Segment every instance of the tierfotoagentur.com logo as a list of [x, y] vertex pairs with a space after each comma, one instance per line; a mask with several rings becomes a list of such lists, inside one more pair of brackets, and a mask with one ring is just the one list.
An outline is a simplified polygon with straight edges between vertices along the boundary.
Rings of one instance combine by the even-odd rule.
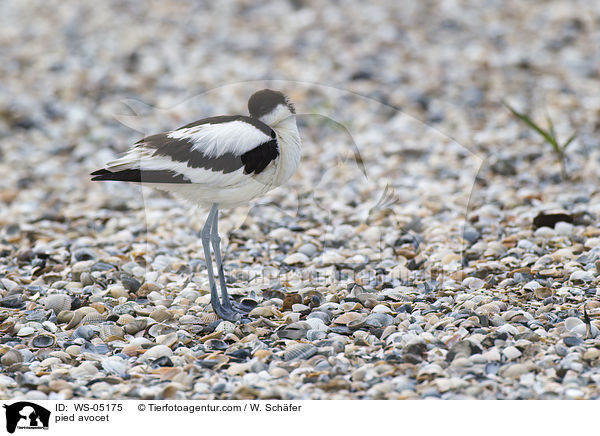
[[9, 433], [14, 433], [16, 429], [25, 429], [29, 430], [42, 429], [48, 429], [51, 412], [43, 407], [31, 402], [21, 401], [23, 402], [17, 402], [10, 405], [4, 405], [6, 418], [6, 428]]

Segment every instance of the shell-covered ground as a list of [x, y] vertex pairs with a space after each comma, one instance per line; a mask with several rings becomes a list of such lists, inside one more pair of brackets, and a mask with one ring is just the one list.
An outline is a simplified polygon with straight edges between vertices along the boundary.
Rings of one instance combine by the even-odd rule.
[[[36, 399], [102, 398], [189, 399], [281, 398], [286, 399], [547, 399], [599, 398], [600, 375], [600, 189], [600, 3], [584, 1], [477, 2], [473, 1], [325, 2], [298, 0], [275, 2], [110, 1], [100, 2], [3, 0], [0, 11], [0, 397]], [[175, 198], [134, 185], [91, 182], [89, 175], [142, 137], [216, 114], [244, 113], [251, 92], [267, 87], [283, 90], [296, 105], [303, 146], [301, 166], [290, 182], [249, 205], [222, 213], [220, 225], [227, 278], [232, 296], [253, 309], [237, 324], [219, 321], [211, 309], [205, 263], [199, 235], [206, 213]], [[566, 152], [566, 178], [551, 146], [503, 105], [504, 100], [545, 126], [547, 113], [561, 142], [578, 133]]]

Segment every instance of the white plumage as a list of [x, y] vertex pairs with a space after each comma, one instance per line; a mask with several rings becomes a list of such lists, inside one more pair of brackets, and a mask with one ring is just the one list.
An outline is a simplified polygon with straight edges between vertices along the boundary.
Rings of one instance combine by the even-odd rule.
[[170, 132], [167, 136], [170, 138], [187, 140], [193, 143], [192, 150], [196, 151], [200, 151], [204, 154], [211, 157], [218, 157], [225, 153], [230, 152], [236, 155], [241, 155], [263, 143], [272, 139], [271, 137], [247, 122], [237, 120], [225, 123], [213, 124], [204, 124], [188, 128], [183, 128]]

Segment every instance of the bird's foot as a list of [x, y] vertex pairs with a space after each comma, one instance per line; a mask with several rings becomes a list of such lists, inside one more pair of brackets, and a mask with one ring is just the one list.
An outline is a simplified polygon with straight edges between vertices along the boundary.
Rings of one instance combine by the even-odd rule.
[[252, 309], [252, 307], [236, 301], [232, 301], [228, 299], [221, 303], [215, 304], [214, 310], [221, 319], [235, 323], [243, 319]]

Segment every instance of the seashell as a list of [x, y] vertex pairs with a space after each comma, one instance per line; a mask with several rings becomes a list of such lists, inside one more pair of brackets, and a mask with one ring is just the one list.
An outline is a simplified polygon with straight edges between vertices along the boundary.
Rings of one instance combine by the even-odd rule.
[[196, 360], [195, 363], [196, 364], [203, 368], [211, 369], [216, 368], [229, 362], [230, 357], [223, 354], [214, 354], [208, 356], [204, 359]]
[[366, 321], [365, 318], [359, 318], [349, 322], [346, 324], [349, 329], [354, 330], [358, 330], [365, 326]]
[[303, 304], [310, 307], [311, 308], [319, 307], [324, 299], [323, 295], [319, 292], [314, 290], [312, 290], [302, 296], [304, 297]]
[[500, 313], [502, 311], [506, 310], [507, 307], [505, 303], [498, 301], [492, 301], [491, 303], [484, 304], [476, 309], [475, 313], [479, 315], [485, 315], [490, 316], [494, 314]]
[[223, 332], [221, 331], [212, 331], [214, 332], [208, 334], [204, 336], [199, 339], [201, 343], [204, 343], [212, 339], [217, 339], [222, 337], [223, 336]]
[[255, 299], [250, 297], [245, 297], [240, 300], [240, 301], [242, 305], [246, 306], [246, 308], [251, 309], [257, 307], [258, 303], [259, 302]]
[[320, 340], [325, 338], [327, 334], [325, 331], [319, 330], [310, 330], [306, 332], [306, 338], [310, 341], [315, 341]]
[[84, 261], [91, 261], [96, 260], [98, 256], [96, 252], [91, 249], [86, 247], [83, 247], [76, 250], [72, 253], [72, 257], [75, 261], [79, 262]]
[[219, 320], [220, 319], [216, 313], [212, 312], [208, 312], [204, 313], [200, 313], [197, 318], [190, 315], [185, 315], [179, 319], [179, 322], [183, 324], [209, 324]]
[[92, 362], [88, 361], [84, 361], [78, 367], [73, 367], [70, 371], [70, 376], [76, 379], [86, 379], [94, 377], [98, 373], [98, 369], [96, 367]]
[[194, 340], [194, 336], [184, 330], [178, 330], [177, 333], [178, 341], [185, 345], [189, 344]]
[[56, 321], [60, 324], [62, 324], [69, 323], [72, 319], [74, 315], [74, 311], [68, 310], [63, 310], [57, 314]]
[[345, 302], [340, 304], [340, 308], [345, 312], [349, 312], [359, 310], [363, 308], [363, 306], [359, 303], [349, 301], [351, 302]]
[[17, 336], [21, 337], [28, 336], [29, 336], [35, 333], [35, 329], [33, 327], [27, 326], [22, 326], [17, 333]]
[[90, 313], [99, 313], [95, 309], [87, 306], [75, 310], [71, 319], [65, 328], [67, 330], [73, 329], [78, 326], [86, 315]]
[[171, 349], [165, 345], [155, 345], [147, 350], [143, 355], [143, 359], [147, 361], [151, 361], [165, 356], [170, 357], [173, 353]]
[[327, 312], [319, 311], [315, 311], [310, 313], [307, 317], [307, 322], [309, 318], [310, 319], [314, 318], [321, 319], [325, 324], [329, 324], [331, 317]]
[[158, 344], [165, 345], [171, 348], [178, 342], [178, 335], [176, 332], [172, 332], [167, 334], [156, 337], [156, 343]]
[[305, 322], [297, 322], [287, 325], [283, 326], [276, 331], [279, 338], [286, 339], [290, 339], [294, 340], [299, 339], [305, 337], [307, 331], [312, 329], [312, 327], [309, 323]]
[[0, 324], [0, 333], [3, 333], [9, 335], [13, 334], [15, 325], [17, 323], [11, 319], [7, 319], [9, 320], [6, 320]]
[[70, 345], [64, 350], [72, 357], [76, 357], [81, 354], [81, 350], [79, 345]]
[[143, 354], [146, 350], [138, 345], [132, 344], [128, 344], [122, 348], [121, 352], [126, 355], [130, 357], [139, 356], [137, 355]]
[[177, 330], [173, 327], [165, 324], [153, 324], [148, 330], [148, 334], [153, 337], [157, 337], [163, 335], [176, 331]]
[[138, 306], [135, 302], [130, 301], [125, 303], [124, 303], [114, 307], [112, 311], [113, 314], [117, 315], [121, 315], [128, 314], [132, 315], [135, 313]]
[[302, 302], [302, 298], [299, 294], [295, 293], [288, 293], [283, 300], [283, 303], [281, 309], [283, 311], [287, 311], [291, 310], [291, 309], [294, 304], [298, 304]]
[[124, 331], [122, 327], [112, 324], [103, 324], [99, 326], [99, 337], [105, 342], [110, 342], [116, 340], [120, 340], [124, 339]]
[[31, 321], [40, 323], [44, 321], [47, 317], [48, 316], [46, 311], [39, 309], [41, 310], [35, 310], [31, 311], [26, 315], [25, 320], [31, 322]]
[[153, 283], [147, 282], [146, 282], [139, 287], [136, 293], [138, 297], [146, 297], [152, 292], [158, 292], [162, 289], [157, 285]]
[[309, 325], [311, 329], [316, 330], [322, 331], [326, 331], [329, 329], [328, 328], [322, 320], [318, 318], [309, 318], [304, 321], [304, 322]]
[[260, 307], [256, 307], [249, 312], [249, 316], [253, 316], [272, 317], [277, 316], [275, 317], [280, 317], [282, 316], [281, 312], [274, 307], [272, 306], [258, 306]]
[[110, 356], [102, 361], [102, 367], [108, 375], [115, 375], [122, 378], [126, 379], [130, 377], [128, 373], [129, 367], [129, 362], [125, 360], [118, 356]]
[[83, 317], [80, 323], [82, 325], [99, 324], [105, 321], [107, 319], [104, 315], [97, 312], [90, 312]]
[[210, 339], [204, 343], [206, 349], [211, 350], [218, 350], [222, 351], [227, 349], [228, 347], [226, 343], [222, 340], [218, 339]]
[[82, 353], [103, 354], [108, 354], [110, 351], [108, 347], [104, 344], [99, 344], [95, 345], [90, 342], [84, 342], [86, 343], [82, 344], [80, 348]]
[[156, 321], [160, 323], [172, 319], [173, 317], [171, 313], [165, 309], [157, 309], [153, 311], [152, 311], [149, 316]]
[[96, 330], [92, 327], [88, 325], [78, 327], [71, 336], [73, 340], [74, 339], [81, 338], [85, 340], [89, 340], [96, 335]]
[[44, 300], [44, 307], [48, 310], [53, 310], [57, 314], [65, 310], [70, 310], [71, 306], [71, 299], [69, 295], [63, 294], [54, 294], [47, 296]]
[[339, 316], [334, 320], [333, 319], [333, 323], [338, 324], [347, 325], [351, 322], [357, 320], [364, 319], [366, 315], [356, 312], [347, 312]]
[[539, 287], [535, 289], [534, 288], [533, 292], [536, 298], [537, 298], [542, 300], [552, 296], [554, 292], [551, 288], [545, 287]]
[[221, 321], [223, 322], [219, 323], [215, 329], [215, 331], [221, 331], [225, 334], [231, 333], [235, 330], [236, 326], [232, 323], [228, 321]]
[[146, 318], [138, 318], [124, 326], [124, 330], [127, 334], [134, 335], [139, 332], [143, 330], [147, 327], [148, 323]]
[[47, 334], [39, 334], [34, 337], [31, 341], [31, 346], [35, 348], [46, 348], [51, 347], [56, 343], [56, 339], [53, 335]]
[[380, 312], [381, 313], [372, 313], [366, 317], [365, 322], [366, 325], [371, 328], [379, 328], [386, 327], [393, 324], [394, 318], [390, 315], [388, 313], [384, 313]]
[[575, 317], [569, 317], [564, 320], [564, 326], [567, 331], [572, 331], [577, 327], [585, 323], [580, 319]]
[[[19, 352], [23, 356], [24, 362], [28, 362], [26, 363], [32, 362], [34, 361], [36, 356], [33, 353], [33, 352], [28, 349], [20, 349]], [[55, 352], [58, 353], [62, 353], [60, 352]]]
[[428, 364], [423, 367], [418, 371], [417, 376], [417, 380], [421, 381], [424, 380], [430, 380], [434, 378], [443, 374], [443, 370], [439, 365], [432, 363], [433, 364]]
[[97, 302], [93, 302], [88, 306], [96, 310], [98, 313], [103, 314], [107, 312], [107, 308], [103, 303]]
[[125, 274], [121, 274], [120, 278], [124, 288], [128, 291], [134, 293], [135, 293], [139, 290], [142, 285], [141, 284], [138, 280], [131, 276]]
[[58, 329], [58, 328], [53, 322], [49, 321], [45, 321], [42, 323], [42, 327], [46, 330], [52, 333], [55, 333]]
[[9, 367], [12, 365], [22, 363], [24, 359], [22, 354], [19, 351], [11, 349], [4, 354], [0, 360], [0, 361], [4, 367]]
[[124, 315], [120, 315], [116, 322], [117, 325], [124, 326], [134, 321], [135, 319], [132, 315], [128, 314], [122, 314]]
[[380, 313], [391, 314], [392, 312], [392, 310], [386, 305], [382, 304], [378, 304], [372, 308], [371, 313]]
[[286, 349], [283, 353], [283, 357], [286, 362], [289, 361], [303, 359], [307, 359], [315, 355], [317, 351], [317, 347], [311, 344], [305, 343], [296, 343], [286, 348]]

